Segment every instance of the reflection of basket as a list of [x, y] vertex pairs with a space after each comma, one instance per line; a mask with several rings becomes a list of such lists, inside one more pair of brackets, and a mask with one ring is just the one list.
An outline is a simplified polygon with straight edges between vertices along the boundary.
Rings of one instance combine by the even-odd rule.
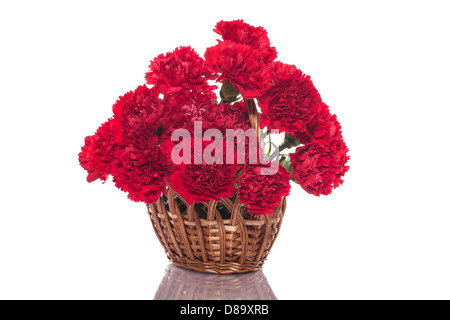
[[[274, 215], [258, 216], [250, 214], [237, 198], [233, 201], [227, 198], [223, 198], [219, 201], [212, 201], [190, 205], [172, 189], [168, 186], [166, 195], [161, 196], [157, 202], [148, 205], [148, 209], [155, 232], [165, 250], [170, 261], [177, 265], [187, 269], [204, 272], [224, 274], [248, 272], [261, 268], [277, 236], [286, 208], [286, 200], [284, 196], [279, 206], [274, 209]], [[254, 100], [245, 100], [252, 126], [256, 131], [259, 141], [259, 117]]]
[[171, 264], [167, 269], [164, 277], [155, 295], [154, 300], [277, 300], [265, 276], [261, 270], [244, 274], [234, 275], [221, 275], [205, 274], [184, 270]]

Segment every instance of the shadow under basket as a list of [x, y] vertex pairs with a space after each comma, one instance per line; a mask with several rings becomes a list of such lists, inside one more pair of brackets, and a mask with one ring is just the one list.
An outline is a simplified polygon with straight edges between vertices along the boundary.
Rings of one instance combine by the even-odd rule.
[[173, 190], [168, 186], [166, 195], [162, 195], [157, 202], [148, 205], [148, 212], [157, 237], [164, 248], [169, 259], [172, 263], [185, 269], [208, 273], [223, 274], [241, 273], [254, 271], [262, 267], [277, 237], [286, 208], [286, 197], [282, 198], [280, 205], [274, 209], [273, 215], [258, 216], [248, 213], [247, 208], [237, 199], [224, 199], [190, 205]]

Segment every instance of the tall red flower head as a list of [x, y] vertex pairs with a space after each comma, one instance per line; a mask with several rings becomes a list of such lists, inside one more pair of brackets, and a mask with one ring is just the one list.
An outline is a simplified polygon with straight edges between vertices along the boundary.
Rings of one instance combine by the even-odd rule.
[[[93, 136], [87, 136], [85, 139], [85, 143], [83, 147], [82, 146], [81, 151], [78, 155], [79, 159], [79, 162], [82, 168], [86, 170], [88, 174], [87, 179], [88, 182], [92, 182], [100, 178], [103, 178], [104, 176], [103, 174], [96, 172], [91, 168], [89, 166], [89, 151], [92, 141]], [[106, 177], [103, 179], [101, 180], [106, 180]]]
[[131, 143], [123, 146], [117, 150], [114, 161], [112, 163], [112, 170], [113, 180], [116, 186], [123, 191], [128, 193], [128, 198], [133, 201], [138, 202], [152, 203], [156, 201], [162, 193], [165, 193], [166, 183], [166, 177], [168, 174], [170, 166], [166, 159], [162, 154], [158, 146], [158, 137], [149, 138], [148, 143], [138, 144]]
[[[246, 139], [247, 130], [252, 128], [250, 122], [246, 108], [243, 102], [238, 102], [231, 104], [218, 104], [207, 101], [203, 103], [193, 103], [184, 105], [175, 112], [171, 112], [164, 125], [164, 129], [162, 135], [162, 152], [170, 162], [172, 152], [175, 147], [182, 150], [184, 145], [194, 151], [194, 144], [195, 140], [201, 141], [206, 138], [207, 134], [213, 136], [208, 140], [204, 140], [201, 147], [206, 147], [211, 143], [208, 141], [216, 141], [217, 138], [222, 140], [222, 151], [230, 150], [230, 159], [223, 158], [225, 162], [234, 160], [234, 163], [238, 163], [243, 164], [248, 157], [249, 147], [249, 143]], [[177, 130], [179, 130], [175, 136], [171, 135]], [[188, 134], [188, 140], [184, 137]], [[255, 140], [256, 144], [256, 134], [254, 134]], [[242, 147], [245, 146], [245, 153]], [[178, 136], [182, 133], [182, 138]], [[172, 141], [172, 136], [176, 140]]]
[[228, 40], [240, 44], [244, 44], [250, 46], [262, 58], [265, 63], [270, 63], [276, 58], [277, 52], [275, 48], [270, 46], [270, 41], [268, 37], [267, 32], [263, 27], [255, 27], [248, 24], [241, 20], [235, 20], [233, 21], [221, 21], [216, 24], [214, 31], [218, 34], [222, 36], [223, 40]]
[[350, 157], [347, 155], [348, 149], [344, 141], [340, 139], [336, 139], [329, 144], [322, 145], [317, 143], [313, 143], [308, 145], [297, 148], [295, 152], [290, 154], [290, 158], [292, 165], [292, 173], [294, 178], [302, 187], [306, 191], [317, 196], [330, 194], [334, 188], [336, 188], [343, 183], [342, 178], [349, 168], [346, 164]]
[[194, 202], [206, 202], [213, 199], [217, 201], [225, 197], [232, 197], [236, 189], [234, 185], [236, 181], [237, 166], [224, 164], [182, 164], [174, 167], [168, 178], [170, 186], [182, 196], [190, 205]]
[[172, 52], [161, 54], [152, 60], [149, 67], [150, 71], [146, 73], [145, 77], [148, 84], [153, 85], [164, 94], [171, 94], [180, 91], [211, 92], [218, 87], [209, 85], [207, 81], [217, 77], [204, 67], [204, 62], [197, 52], [189, 46], [182, 46], [177, 48]]
[[275, 62], [270, 65], [273, 77], [273, 85], [262, 95], [258, 97], [259, 106], [261, 107], [261, 124], [270, 128], [277, 129], [281, 132], [287, 132], [293, 134], [298, 131], [303, 133], [306, 129], [306, 126], [320, 110], [321, 98], [317, 90], [308, 76], [294, 66], [285, 64], [280, 62]]
[[157, 89], [153, 88], [149, 89], [144, 84], [120, 97], [113, 106], [114, 118], [112, 123], [116, 142], [121, 143], [131, 141], [141, 143], [154, 135], [157, 130], [163, 123], [168, 110], [165, 103], [158, 97]]
[[101, 125], [93, 136], [89, 136], [85, 138], [85, 144], [82, 148], [82, 150], [79, 154], [80, 165], [88, 172], [87, 182], [92, 182], [100, 178], [104, 182], [111, 172], [111, 164], [116, 146], [113, 137], [113, 132], [111, 126], [111, 120], [109, 120]]
[[[100, 126], [96, 133], [92, 139], [89, 155], [89, 167], [93, 169], [95, 172], [102, 173], [106, 179], [107, 175], [111, 174], [111, 161], [112, 161], [116, 146], [114, 143], [113, 134], [111, 123], [111, 119]], [[103, 176], [101, 179], [103, 180]]]
[[189, 98], [179, 100], [177, 104], [173, 104], [170, 112], [168, 112], [164, 125], [163, 135], [165, 139], [169, 139], [173, 131], [177, 129], [187, 129], [192, 135], [194, 132], [194, 123], [202, 121], [202, 133], [208, 129], [213, 128], [222, 128], [225, 120], [222, 115], [223, 113], [224, 105], [214, 103], [209, 99], [193, 99]]
[[169, 108], [165, 102], [158, 97], [158, 92], [156, 88], [150, 89], [143, 85], [119, 98], [113, 107], [114, 117], [112, 122], [114, 131], [115, 140], [118, 146], [111, 167], [111, 172], [114, 182], [119, 189], [128, 193], [128, 197], [134, 201], [147, 203], [156, 201], [163, 191], [165, 193], [166, 181], [170, 166], [161, 152], [159, 146], [160, 140], [158, 136], [158, 132], [163, 124]]
[[252, 49], [249, 45], [241, 44], [226, 40], [213, 47], [208, 48], [205, 53], [205, 64], [210, 71], [220, 74], [218, 81], [224, 83], [228, 80], [245, 99], [252, 99], [264, 93], [271, 81], [271, 74], [270, 70], [263, 61], [256, 51]]
[[202, 129], [201, 136], [209, 129], [218, 129], [225, 135], [227, 129], [241, 129], [246, 130], [251, 128], [251, 126], [247, 110], [243, 102], [236, 102], [231, 104], [220, 103], [220, 104], [212, 102], [208, 99], [198, 100], [186, 99], [173, 106], [171, 110], [167, 115], [162, 133], [165, 143], [169, 140], [173, 132], [178, 129], [187, 129], [192, 136], [194, 136], [194, 126], [195, 122], [201, 122]]
[[306, 124], [306, 130], [303, 132], [296, 132], [295, 135], [301, 143], [306, 144], [312, 143], [327, 144], [334, 140], [338, 139], [342, 139], [341, 126], [338, 120], [336, 115], [332, 115], [328, 107], [325, 103], [322, 103], [319, 112], [314, 116], [310, 122]]
[[247, 109], [243, 101], [239, 101], [232, 104], [222, 104], [222, 108], [221, 112], [223, 119], [223, 130], [230, 129], [240, 129], [247, 130], [251, 128], [251, 125]]
[[[205, 140], [201, 141], [196, 141], [195, 137], [187, 136], [175, 147], [172, 141], [165, 143], [163, 147], [166, 157], [170, 157], [172, 166], [171, 172], [167, 179], [171, 187], [190, 204], [194, 202], [205, 202], [213, 199], [218, 200], [224, 197], [233, 197], [235, 190], [236, 176], [239, 166], [231, 164], [226, 164], [226, 150], [224, 141], [219, 139], [216, 144]], [[177, 159], [172, 156], [175, 154]], [[217, 133], [222, 134], [219, 130]]]
[[273, 175], [262, 175], [261, 168], [263, 167], [259, 165], [250, 165], [243, 172], [239, 187], [238, 196], [241, 202], [246, 205], [249, 212], [256, 215], [274, 214], [274, 207], [279, 206], [283, 196], [288, 196], [290, 191], [290, 180], [291, 176], [284, 167], [280, 166], [278, 168], [278, 172]]

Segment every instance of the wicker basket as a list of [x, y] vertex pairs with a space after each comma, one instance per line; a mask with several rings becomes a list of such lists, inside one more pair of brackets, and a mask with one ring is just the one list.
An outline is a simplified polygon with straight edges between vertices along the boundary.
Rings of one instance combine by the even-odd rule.
[[277, 299], [268, 282], [262, 270], [250, 273], [234, 275], [225, 275], [203, 274], [191, 271], [184, 270], [171, 264], [167, 268], [164, 276], [154, 297], [154, 300], [275, 300]]
[[[162, 195], [157, 202], [148, 205], [148, 211], [156, 234], [171, 262], [186, 269], [204, 272], [222, 274], [240, 273], [254, 271], [262, 267], [278, 234], [286, 208], [286, 200], [284, 196], [279, 206], [274, 209], [274, 215], [258, 216], [248, 213], [246, 207], [242, 205], [237, 197], [233, 200], [226, 198], [220, 200], [190, 205], [168, 185], [166, 195]], [[259, 141], [259, 117], [254, 100], [245, 100], [252, 127], [256, 130]]]

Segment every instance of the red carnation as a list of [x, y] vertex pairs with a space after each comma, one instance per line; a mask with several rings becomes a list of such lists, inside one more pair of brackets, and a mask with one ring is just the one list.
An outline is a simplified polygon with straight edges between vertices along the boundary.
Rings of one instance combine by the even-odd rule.
[[187, 99], [184, 101], [180, 101], [179, 104], [173, 106], [165, 121], [163, 134], [169, 137], [175, 129], [186, 129], [193, 134], [195, 120], [196, 121], [201, 121], [203, 130], [204, 131], [210, 128], [217, 128], [223, 126], [223, 121], [220, 116], [222, 112], [223, 106], [215, 104], [208, 99], [196, 100]]
[[244, 130], [251, 128], [251, 124], [249, 118], [244, 102], [240, 101], [232, 104], [227, 104], [223, 103], [217, 104], [205, 99], [201, 100], [186, 99], [185, 101], [181, 101], [172, 108], [172, 112], [167, 117], [164, 126], [164, 134], [169, 135], [176, 129], [182, 128], [193, 132], [195, 121], [202, 121], [203, 132], [210, 128], [218, 129], [224, 134], [226, 133], [226, 129], [236, 129], [240, 128]]
[[[194, 122], [201, 122], [201, 129], [197, 138], [202, 139], [207, 130], [211, 129], [215, 129], [219, 130], [223, 137], [227, 137], [227, 130], [232, 130], [232, 135], [238, 129], [246, 130], [251, 129], [251, 125], [246, 108], [243, 102], [237, 102], [232, 104], [204, 102], [205, 103], [193, 103], [181, 106], [176, 112], [171, 112], [166, 120], [163, 131], [162, 138], [162, 151], [168, 160], [171, 158], [173, 148], [181, 143], [188, 148], [194, 149]], [[172, 132], [177, 129], [187, 129], [191, 139], [182, 138], [180, 142], [171, 140]], [[230, 140], [232, 144], [229, 148], [234, 147], [234, 163], [238, 163], [236, 146], [242, 146], [238, 143], [242, 141], [242, 137], [238, 132], [235, 139], [231, 140], [232, 137], [230, 133]], [[241, 162], [248, 158], [249, 142], [245, 141], [245, 158], [240, 160]], [[227, 144], [228, 140], [223, 140], [223, 151], [227, 149]], [[210, 142], [204, 141], [204, 147], [210, 144]]]
[[240, 44], [244, 44], [249, 46], [256, 51], [257, 54], [262, 58], [265, 63], [270, 63], [276, 58], [277, 52], [275, 48], [270, 46], [270, 41], [267, 35], [267, 31], [262, 27], [254, 27], [246, 23], [242, 20], [235, 20], [233, 21], [221, 21], [216, 24], [214, 31], [218, 34], [222, 36], [223, 40], [228, 40]]
[[[85, 139], [85, 145], [81, 148], [81, 152], [79, 154], [79, 162], [83, 169], [85, 169], [88, 173], [87, 180], [88, 182], [92, 182], [100, 178], [103, 178], [104, 175], [100, 173], [95, 172], [94, 170], [90, 168], [88, 163], [89, 155], [89, 151], [93, 136], [87, 136]], [[106, 178], [105, 178], [101, 180], [106, 180]]]
[[316, 143], [311, 144], [297, 148], [295, 152], [290, 154], [290, 158], [292, 165], [292, 171], [295, 181], [299, 183], [306, 192], [319, 196], [320, 194], [327, 195], [331, 193], [334, 188], [336, 188], [343, 183], [342, 178], [349, 168], [346, 164], [350, 157], [347, 155], [348, 149], [344, 141], [340, 139], [336, 139], [329, 144], [323, 145]]
[[128, 198], [136, 202], [140, 202], [151, 203], [156, 201], [162, 193], [165, 193], [166, 183], [166, 177], [169, 171], [169, 165], [157, 145], [158, 141], [157, 137], [150, 138], [147, 144], [140, 145], [130, 144], [119, 149], [116, 153], [116, 157], [112, 164], [112, 170], [113, 180], [118, 188], [128, 193]]
[[111, 127], [111, 120], [109, 120], [101, 125], [93, 136], [89, 136], [85, 138], [85, 146], [82, 147], [82, 150], [79, 154], [80, 165], [88, 172], [87, 182], [92, 182], [100, 178], [104, 182], [111, 172], [111, 163], [115, 149], [115, 145], [113, 141], [113, 133]]
[[328, 107], [325, 103], [322, 103], [320, 110], [308, 124], [306, 124], [306, 132], [296, 132], [295, 135], [299, 140], [302, 144], [308, 144], [314, 142], [322, 144], [327, 144], [334, 140], [342, 139], [341, 126], [338, 120], [336, 115], [332, 115]]
[[136, 90], [128, 92], [117, 100], [113, 107], [114, 117], [113, 126], [116, 142], [121, 143], [131, 141], [140, 144], [145, 143], [145, 140], [154, 135], [157, 129], [162, 125], [167, 112], [167, 108], [162, 100], [158, 98], [158, 94], [155, 88], [149, 89], [144, 85], [136, 88]]
[[212, 103], [210, 102], [218, 99], [214, 92], [207, 91], [203, 92], [200, 92], [185, 90], [184, 89], [170, 94], [164, 94], [163, 102], [172, 110], [165, 112], [168, 113], [180, 112], [180, 108], [185, 105], [193, 104]]
[[249, 118], [248, 112], [246, 107], [243, 101], [239, 101], [232, 104], [222, 104], [222, 110], [221, 110], [223, 118], [223, 133], [227, 129], [243, 129], [244, 131], [252, 128]]
[[224, 83], [229, 80], [230, 82], [242, 96], [247, 99], [252, 99], [264, 93], [271, 80], [271, 75], [270, 70], [262, 60], [260, 56], [250, 46], [226, 40], [213, 47], [208, 48], [205, 53], [205, 63], [211, 72], [215, 72], [221, 74], [217, 81]]
[[261, 107], [261, 123], [264, 128], [264, 126], [293, 134], [298, 131], [302, 132], [306, 130], [306, 124], [310, 122], [320, 109], [321, 97], [308, 76], [294, 66], [285, 64], [280, 62], [275, 62], [270, 65], [272, 70], [273, 80], [273, 84], [262, 96], [258, 97], [259, 106]]
[[[288, 196], [290, 191], [290, 175], [284, 167], [280, 166], [278, 168], [278, 172], [273, 175], [261, 175], [261, 166], [257, 165], [250, 165], [243, 172], [239, 187], [238, 196], [241, 202], [246, 205], [249, 212], [256, 215], [274, 214], [274, 207], [279, 206], [283, 196]], [[272, 163], [273, 166], [276, 163]]]
[[196, 51], [189, 46], [183, 46], [177, 48], [172, 52], [161, 54], [152, 60], [149, 67], [150, 71], [145, 76], [147, 83], [153, 85], [164, 94], [169, 93], [173, 93], [181, 91], [210, 92], [218, 87], [208, 85], [207, 80], [215, 79], [216, 76], [211, 73], [208, 69], [204, 67], [204, 60], [198, 55]]
[[233, 165], [219, 164], [207, 165], [209, 164], [191, 164], [187, 165], [181, 164], [174, 167], [168, 178], [169, 183], [172, 188], [191, 205], [195, 202], [206, 202], [213, 199], [217, 201], [225, 197], [232, 197], [236, 189], [234, 185], [236, 181], [236, 175], [238, 167]]
[[115, 145], [113, 140], [113, 133], [111, 125], [111, 120], [109, 120], [101, 125], [92, 139], [90, 148], [88, 162], [89, 160], [89, 167], [96, 172], [104, 175], [100, 179], [105, 181], [107, 177], [111, 172], [111, 161], [112, 161], [115, 149]]

